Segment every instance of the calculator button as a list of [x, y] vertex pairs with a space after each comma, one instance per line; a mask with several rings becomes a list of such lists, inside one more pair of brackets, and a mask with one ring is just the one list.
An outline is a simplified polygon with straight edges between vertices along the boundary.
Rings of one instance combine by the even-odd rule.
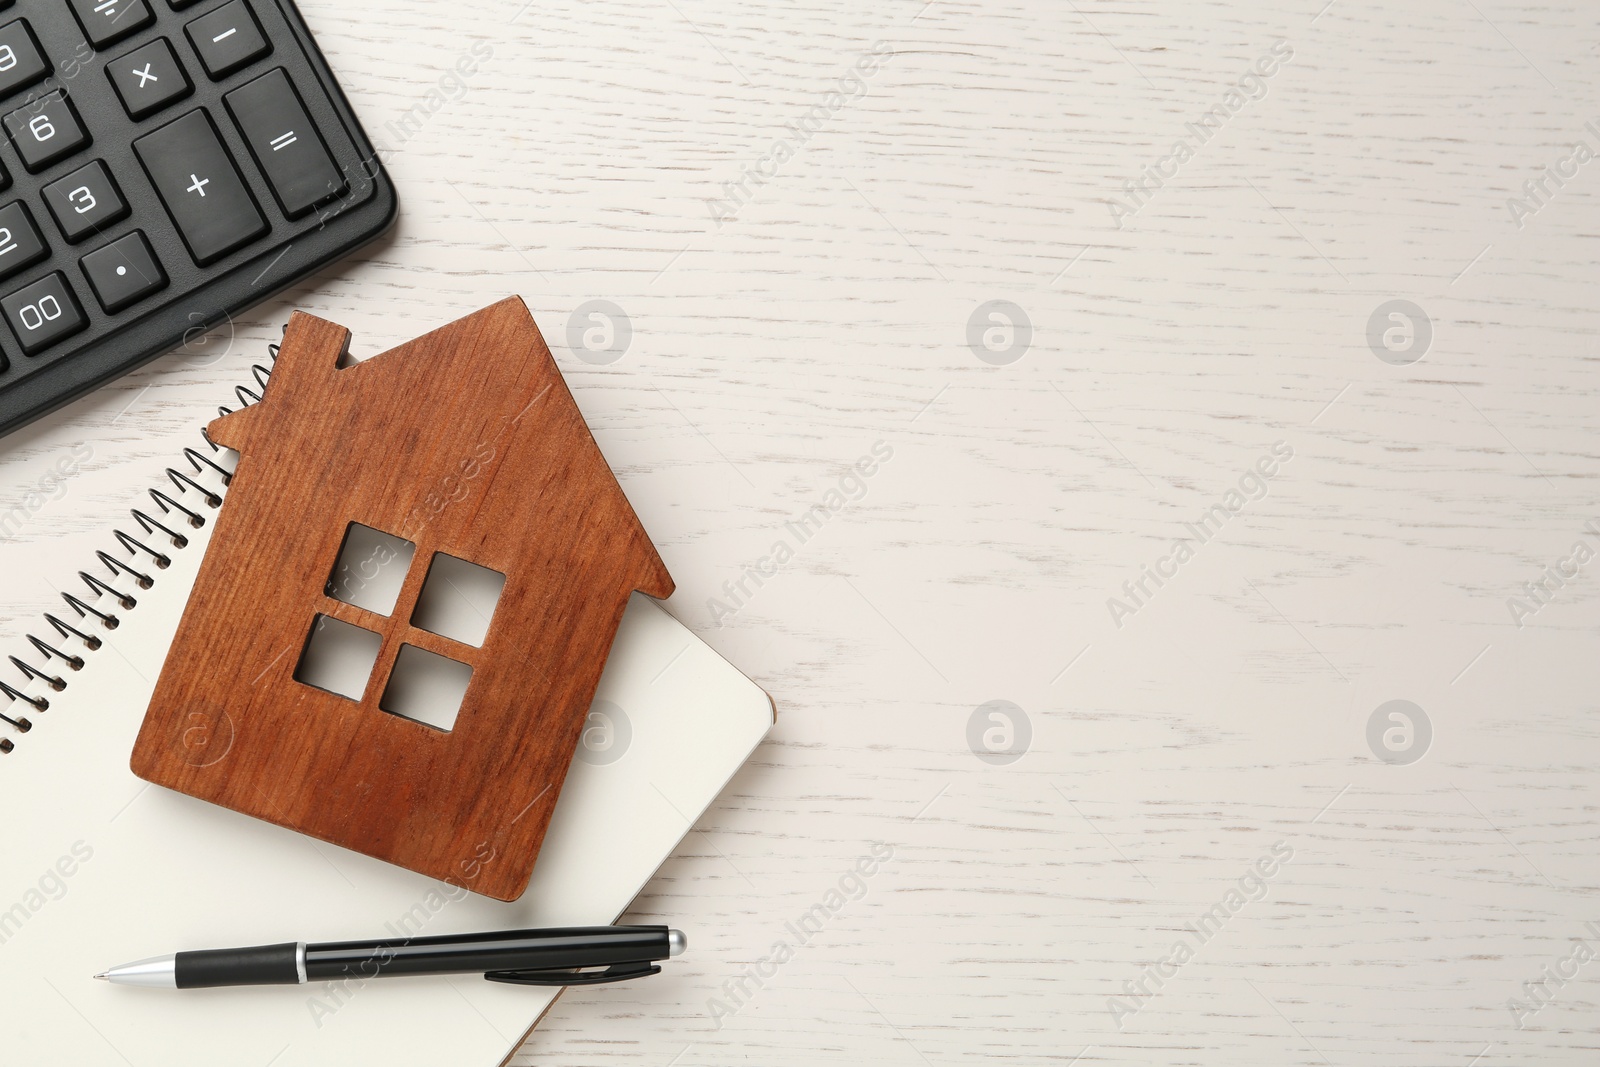
[[32, 356], [57, 341], [84, 328], [87, 324], [87, 319], [62, 274], [58, 270], [0, 300], [0, 307], [26, 355]]
[[177, 225], [195, 261], [203, 266], [268, 231], [267, 225], [204, 109], [197, 109], [132, 143], [162, 202]]
[[19, 201], [15, 201], [0, 209], [0, 278], [5, 278], [45, 257], [48, 253], [48, 248], [34, 223], [26, 205]]
[[89, 144], [90, 138], [81, 123], [73, 106], [60, 91], [56, 91], [4, 116], [3, 123], [25, 166], [31, 172], [35, 172]]
[[128, 207], [105, 165], [98, 160], [43, 188], [43, 197], [68, 242], [75, 243], [128, 215]]
[[243, 0], [231, 0], [226, 4], [188, 24], [186, 32], [208, 73], [215, 81], [243, 67], [271, 50], [249, 5]]
[[347, 184], [333, 163], [317, 131], [281, 67], [228, 94], [225, 99], [249, 147], [266, 176], [286, 215], [292, 219], [309, 212], [313, 207], [344, 192]]
[[104, 247], [83, 257], [80, 264], [97, 298], [107, 313], [117, 312], [150, 294], [165, 288], [169, 281], [141, 231], [136, 230]]
[[192, 86], [166, 39], [159, 38], [107, 64], [107, 73], [130, 118], [141, 119], [190, 94]]
[[25, 19], [17, 19], [0, 28], [0, 97], [6, 96], [38, 81], [48, 73], [50, 68]]
[[145, 0], [68, 0], [86, 36], [97, 50], [124, 38], [148, 25], [155, 18]]

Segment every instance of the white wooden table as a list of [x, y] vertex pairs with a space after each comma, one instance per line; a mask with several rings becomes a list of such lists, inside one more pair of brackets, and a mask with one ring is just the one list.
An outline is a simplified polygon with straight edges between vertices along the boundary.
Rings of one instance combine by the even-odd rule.
[[[1572, 546], [1600, 550], [1596, 291], [1600, 132], [1600, 25], [1585, 0], [1255, 3], [684, 0], [346, 4], [306, 0], [306, 15], [396, 178], [403, 208], [392, 236], [243, 317], [208, 345], [170, 356], [0, 443], [0, 512], [30, 500], [28, 523], [0, 547], [0, 647], [12, 648], [149, 482], [239, 381], [295, 306], [348, 325], [371, 353], [514, 292], [530, 303], [606, 453], [679, 583], [670, 608], [777, 696], [782, 716], [769, 741], [639, 899], [634, 915], [690, 929], [694, 946], [666, 978], [566, 995], [517, 1062], [679, 1064], [951, 1063], [1546, 1065], [1595, 1062], [1600, 922], [1597, 571]], [[577, 313], [591, 299], [614, 303], [632, 329], [622, 356], [604, 363], [607, 323]], [[868, 878], [850, 875], [876, 841], [893, 850]], [[1576, 576], [1530, 595], [1548, 566]], [[817, 505], [806, 539], [787, 526]], [[59, 488], [46, 472], [79, 455]]]

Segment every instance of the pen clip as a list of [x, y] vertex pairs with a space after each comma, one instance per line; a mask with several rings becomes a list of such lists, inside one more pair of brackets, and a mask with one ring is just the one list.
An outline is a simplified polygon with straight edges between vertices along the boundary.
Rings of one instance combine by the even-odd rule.
[[605, 984], [659, 973], [661, 969], [658, 965], [648, 962], [613, 964], [602, 971], [585, 971], [565, 969], [539, 970], [507, 970], [486, 972], [484, 976], [487, 981], [535, 986], [571, 986]]

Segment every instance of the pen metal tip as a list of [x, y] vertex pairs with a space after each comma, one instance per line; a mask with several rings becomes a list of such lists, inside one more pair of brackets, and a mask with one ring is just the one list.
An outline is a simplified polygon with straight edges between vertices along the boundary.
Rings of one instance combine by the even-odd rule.
[[687, 947], [687, 938], [683, 931], [675, 929], [669, 929], [668, 934], [669, 954], [674, 957], [683, 953]]
[[94, 974], [93, 978], [101, 980], [109, 980], [109, 974], [105, 972]]

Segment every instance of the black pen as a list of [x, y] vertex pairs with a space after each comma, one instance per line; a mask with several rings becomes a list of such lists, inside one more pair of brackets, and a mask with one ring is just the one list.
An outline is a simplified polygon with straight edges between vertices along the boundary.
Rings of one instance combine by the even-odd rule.
[[312, 944], [302, 942], [219, 950], [185, 951], [122, 965], [93, 976], [116, 983], [164, 988], [188, 988], [272, 984], [294, 984], [348, 978], [455, 973], [483, 973], [487, 980], [539, 986], [602, 984], [660, 972], [654, 962], [683, 953], [687, 942], [683, 932], [663, 926], [599, 926], [505, 931], [458, 935]]

